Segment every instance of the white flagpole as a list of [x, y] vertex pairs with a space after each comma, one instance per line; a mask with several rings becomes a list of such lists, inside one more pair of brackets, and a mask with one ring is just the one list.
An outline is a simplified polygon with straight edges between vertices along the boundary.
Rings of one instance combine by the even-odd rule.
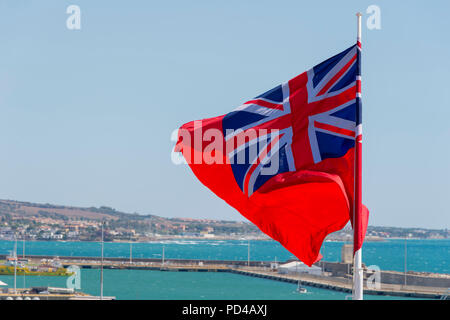
[[[353, 278], [353, 300], [363, 300], [363, 281], [362, 258], [362, 248], [361, 248], [354, 253]], [[357, 211], [360, 207], [355, 203], [353, 211], [353, 220], [354, 238], [354, 242], [355, 240], [356, 229], [360, 227], [356, 222], [360, 220], [356, 216]], [[356, 15], [357, 17], [357, 41], [361, 43], [361, 20], [362, 14], [358, 12]], [[355, 170], [355, 172], [358, 176], [360, 174], [360, 170]], [[356, 197], [356, 192], [358, 192], [355, 187], [355, 199]], [[355, 183], [357, 178], [355, 174]], [[359, 216], [362, 213], [358, 212]], [[354, 141], [358, 144], [360, 142]], [[361, 199], [358, 200], [361, 201]]]

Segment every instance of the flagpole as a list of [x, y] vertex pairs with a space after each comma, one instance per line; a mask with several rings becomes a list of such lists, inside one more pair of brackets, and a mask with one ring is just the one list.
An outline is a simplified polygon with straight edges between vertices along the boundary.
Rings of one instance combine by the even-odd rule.
[[[362, 196], [362, 128], [361, 115], [360, 100], [357, 106], [357, 123], [355, 145], [355, 193], [354, 195], [355, 201], [353, 209], [353, 234], [354, 254], [353, 277], [353, 300], [363, 300], [363, 281], [362, 258], [362, 248], [358, 248], [359, 239], [361, 231]], [[357, 17], [357, 40], [359, 47], [361, 42], [361, 20], [362, 14], [358, 12], [356, 15]], [[361, 93], [357, 91], [357, 100], [361, 99]], [[358, 76], [360, 81], [360, 73]]]

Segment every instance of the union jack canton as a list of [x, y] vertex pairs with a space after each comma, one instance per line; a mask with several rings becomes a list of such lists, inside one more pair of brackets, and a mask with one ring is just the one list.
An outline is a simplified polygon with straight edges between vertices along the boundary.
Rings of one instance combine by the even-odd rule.
[[[282, 173], [299, 170], [306, 166], [319, 163], [327, 158], [340, 158], [355, 146], [355, 135], [359, 130], [361, 122], [360, 79], [360, 48], [359, 43], [321, 63], [304, 73], [246, 102], [222, 118], [222, 127], [226, 143], [233, 142], [231, 150], [227, 150], [234, 177], [242, 192], [249, 197], [271, 178]], [[309, 142], [309, 151], [302, 145], [302, 150], [296, 147], [296, 141]]]

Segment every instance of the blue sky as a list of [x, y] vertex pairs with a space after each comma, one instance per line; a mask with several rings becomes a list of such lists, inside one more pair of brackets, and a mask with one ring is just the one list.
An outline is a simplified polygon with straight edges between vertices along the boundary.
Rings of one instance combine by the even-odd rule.
[[[0, 2], [0, 37], [2, 45], [0, 64], [0, 198], [81, 206], [109, 206], [128, 212], [150, 213], [168, 217], [174, 216], [242, 220], [241, 216], [198, 182], [186, 166], [174, 166], [169, 158], [173, 144], [170, 133], [185, 122], [227, 113], [243, 102], [302, 72], [354, 43], [356, 30], [355, 12], [374, 4], [381, 8], [381, 30], [368, 30], [365, 26], [367, 14], [363, 17], [363, 83], [364, 158], [363, 197], [371, 212], [370, 224], [440, 228], [450, 228], [448, 201], [450, 194], [450, 99], [449, 78], [450, 70], [448, 1], [418, 1], [412, 4], [389, 1], [151, 1], [39, 1], [11, 0]], [[81, 7], [81, 30], [68, 30], [66, 9], [71, 3]]]

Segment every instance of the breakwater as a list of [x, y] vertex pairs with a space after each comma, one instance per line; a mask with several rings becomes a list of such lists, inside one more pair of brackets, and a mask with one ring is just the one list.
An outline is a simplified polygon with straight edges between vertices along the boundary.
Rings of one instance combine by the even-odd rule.
[[[226, 272], [286, 282], [295, 283], [331, 290], [351, 293], [351, 265], [347, 264], [331, 262], [321, 262], [317, 264], [324, 270], [324, 275], [298, 274], [279, 274], [271, 261], [250, 261], [182, 259], [142, 258], [133, 259], [121, 258], [105, 258], [103, 262], [103, 269], [150, 270], [180, 272]], [[401, 281], [394, 277], [388, 278], [389, 281], [384, 282], [382, 273], [380, 288], [369, 288], [365, 282], [365, 293], [367, 294], [439, 299], [446, 297], [448, 289], [445, 285], [439, 286], [435, 285], [429, 286], [425, 284], [441, 284], [435, 276], [414, 276], [420, 278], [420, 285], [416, 285], [411, 278], [411, 282], [406, 285], [392, 282]], [[60, 262], [65, 266], [74, 265], [87, 269], [98, 269], [102, 266], [100, 257], [59, 257]], [[25, 257], [31, 260], [49, 259], [55, 257], [47, 256], [28, 255]], [[439, 280], [448, 281], [449, 277], [444, 277]]]

